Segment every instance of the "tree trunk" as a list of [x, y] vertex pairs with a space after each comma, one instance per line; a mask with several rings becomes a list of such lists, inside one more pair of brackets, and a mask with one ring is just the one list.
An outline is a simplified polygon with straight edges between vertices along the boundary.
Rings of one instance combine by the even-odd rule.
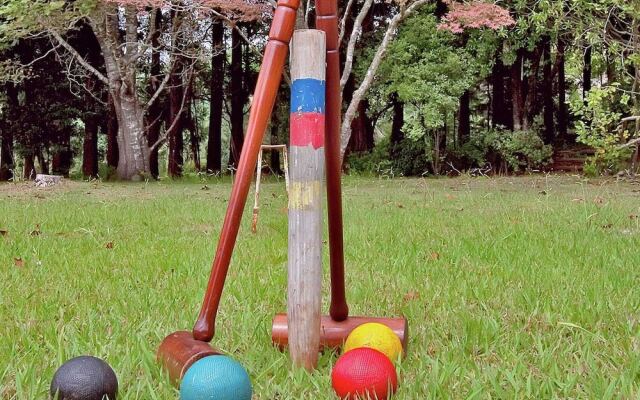
[[513, 129], [513, 115], [507, 104], [506, 98], [510, 98], [505, 91], [505, 77], [507, 74], [507, 70], [502, 61], [502, 48], [499, 47], [495, 57], [495, 62], [493, 67], [491, 76], [492, 92], [492, 102], [491, 106], [492, 114], [492, 127], [502, 126], [508, 129]]
[[230, 68], [231, 75], [230, 80], [231, 112], [231, 135], [230, 142], [229, 165], [235, 168], [239, 159], [243, 144], [244, 118], [244, 111], [245, 97], [242, 80], [243, 76], [243, 71], [242, 44], [240, 34], [234, 29], [232, 32], [232, 58]]
[[393, 105], [393, 114], [391, 131], [390, 140], [389, 154], [391, 159], [397, 158], [399, 151], [399, 146], [403, 139], [404, 141], [404, 134], [402, 130], [404, 123], [404, 104], [399, 98], [398, 94], [394, 92], [391, 96], [391, 101]]
[[37, 152], [35, 154], [36, 159], [38, 160], [38, 165], [39, 163], [41, 173], [44, 174], [48, 175], [50, 173], [48, 161], [45, 156], [43, 152], [42, 148], [38, 148]]
[[566, 101], [566, 84], [565, 61], [565, 54], [566, 44], [564, 38], [559, 38], [557, 44], [558, 81], [557, 85], [558, 95], [558, 111], [557, 115], [558, 127], [558, 140], [565, 142], [568, 140], [568, 113]]
[[[137, 77], [137, 70], [135, 64], [127, 64], [125, 59], [120, 58], [121, 49], [105, 26], [110, 25], [115, 27], [119, 23], [117, 17], [117, 6], [109, 6], [109, 10], [105, 14], [103, 19], [92, 20], [93, 30], [100, 45], [104, 60], [110, 94], [118, 123], [117, 141], [118, 145], [118, 155], [117, 174], [120, 179], [127, 180], [138, 180], [150, 174], [149, 156], [150, 150], [145, 136], [144, 109], [138, 98]], [[126, 40], [126, 54], [132, 54], [136, 53], [138, 29], [137, 10], [134, 6], [126, 6], [125, 30]], [[105, 25], [101, 25], [104, 21]]]
[[83, 156], [82, 171], [85, 178], [96, 178], [98, 175], [98, 145], [97, 141], [98, 129], [98, 123], [97, 119], [94, 115], [90, 115], [84, 120], [85, 130], [83, 148]]
[[470, 136], [470, 128], [471, 130], [470, 121], [471, 114], [470, 105], [470, 101], [471, 95], [469, 90], [466, 90], [461, 97], [459, 102], [458, 125], [458, 136], [459, 144], [464, 144], [469, 140]]
[[10, 181], [13, 177], [14, 162], [13, 153], [13, 132], [5, 127], [0, 126], [0, 181]]
[[[186, 111], [185, 118], [185, 128], [189, 133], [189, 140], [191, 155], [191, 157], [194, 163], [194, 167], [197, 172], [201, 171], [200, 155], [199, 150], [200, 142], [200, 138], [197, 121], [195, 120], [193, 115], [191, 101], [189, 101], [188, 107]], [[189, 84], [188, 92], [188, 96], [191, 97], [192, 86]]]
[[555, 141], [554, 107], [553, 90], [551, 48], [551, 38], [546, 35], [543, 39], [543, 56], [544, 60], [542, 89], [544, 108], [543, 112], [544, 120], [544, 129], [545, 143], [549, 144]]
[[[14, 137], [12, 129], [8, 128], [3, 119], [0, 119], [0, 181], [8, 181], [14, 178], [13, 170], [15, 166], [13, 151]], [[13, 84], [7, 84], [6, 87], [7, 101], [9, 110], [13, 110], [18, 104], [18, 92]]]
[[[156, 12], [155, 28], [156, 32], [151, 37], [151, 43], [152, 47], [151, 54], [150, 78], [148, 84], [148, 97], [154, 96], [160, 85], [161, 76], [160, 53], [158, 49], [162, 23], [162, 14], [159, 8]], [[156, 100], [148, 109], [147, 122], [147, 143], [151, 146], [157, 142], [160, 136], [160, 132], [162, 123], [163, 111], [162, 106], [160, 101]], [[150, 151], [149, 161], [150, 175], [156, 179], [159, 177], [159, 171], [158, 148], [156, 147]]]
[[31, 180], [35, 179], [36, 172], [34, 162], [34, 154], [31, 152], [24, 154], [23, 176], [22, 174], [24, 180]]
[[112, 97], [109, 94], [108, 111], [106, 126], [107, 145], [106, 152], [106, 161], [108, 166], [115, 169], [118, 165], [119, 151], [117, 139], [118, 135], [118, 121]]
[[520, 48], [517, 52], [517, 59], [511, 67], [511, 82], [513, 115], [513, 129], [516, 131], [527, 130], [526, 119], [526, 94], [525, 92], [523, 71], [525, 58], [524, 56], [525, 50]]
[[182, 176], [184, 141], [183, 137], [184, 123], [183, 99], [185, 94], [185, 90], [182, 75], [184, 71], [183, 64], [179, 59], [176, 63], [175, 69], [170, 80], [171, 86], [169, 100], [170, 104], [169, 109], [169, 118], [167, 122], [168, 126], [172, 126], [171, 130], [167, 133], [168, 139], [168, 175], [173, 178], [177, 178]]
[[583, 99], [586, 103], [588, 94], [592, 87], [591, 83], [592, 77], [592, 47], [589, 45], [584, 52], [583, 77]]
[[117, 137], [118, 151], [118, 159], [117, 174], [120, 179], [127, 180], [138, 180], [150, 173], [149, 162], [149, 147], [144, 136], [144, 125], [143, 121], [142, 108], [134, 94], [127, 91], [125, 87], [135, 87], [131, 80], [128, 85], [122, 85], [122, 89], [118, 91], [112, 91], [112, 95], [114, 99], [114, 106], [118, 122], [118, 133]]
[[53, 174], [68, 177], [70, 168], [72, 164], [73, 158], [70, 141], [71, 139], [71, 127], [67, 126], [63, 126], [58, 136], [58, 143], [56, 143], [56, 149], [53, 154], [52, 158], [51, 167]]
[[367, 99], [363, 99], [358, 106], [358, 114], [356, 118], [354, 118], [351, 124], [351, 130], [352, 132], [347, 152], [367, 152], [372, 150], [374, 146], [373, 128], [370, 119], [367, 114], [369, 103]]
[[225, 57], [224, 32], [224, 26], [222, 21], [215, 17], [212, 27], [212, 37], [213, 55], [211, 65], [212, 76], [210, 82], [210, 110], [208, 140], [207, 157], [207, 172], [220, 172], [222, 165], [222, 118], [224, 94], [223, 90], [224, 78], [224, 63]]
[[[273, 145], [284, 143], [287, 141], [280, 139], [278, 133], [282, 130], [285, 125], [282, 120], [280, 110], [282, 108], [277, 106], [283, 97], [281, 91], [282, 87], [281, 85], [276, 98], [276, 105], [273, 110], [271, 117], [270, 137], [270, 143]], [[280, 163], [280, 151], [270, 151], [270, 167], [274, 174], [282, 175], [283, 173]]]
[[[184, 142], [183, 133], [185, 126], [185, 110], [187, 106], [188, 89], [187, 86], [189, 83], [184, 76], [186, 68], [186, 60], [178, 53], [169, 81], [170, 86], [169, 95], [169, 112], [167, 126], [171, 127], [167, 133], [168, 141], [168, 166], [167, 171], [169, 176], [173, 178], [178, 178], [182, 176], [184, 159], [183, 155], [184, 147]], [[182, 13], [179, 11], [172, 11], [172, 23], [174, 32], [179, 32], [182, 21]], [[184, 51], [184, 44], [180, 37], [175, 35], [172, 42], [172, 47], [179, 52]]]

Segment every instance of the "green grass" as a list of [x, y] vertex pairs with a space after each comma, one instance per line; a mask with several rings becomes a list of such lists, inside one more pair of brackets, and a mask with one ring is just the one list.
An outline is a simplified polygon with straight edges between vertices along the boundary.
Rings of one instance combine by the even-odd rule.
[[[582, 180], [575, 177], [537, 177], [490, 179], [408, 179], [386, 180], [347, 178], [344, 186], [346, 255], [348, 294], [353, 315], [392, 316], [404, 314], [410, 322], [409, 353], [399, 367], [401, 382], [396, 399], [483, 399], [542, 398], [640, 399], [640, 184]], [[231, 186], [224, 180], [204, 187], [200, 182], [139, 184], [69, 183], [53, 189], [37, 189], [25, 184], [0, 186], [0, 228], [9, 232], [0, 241], [0, 399], [44, 399], [55, 368], [70, 357], [89, 353], [106, 359], [116, 370], [121, 386], [120, 399], [177, 399], [177, 394], [155, 362], [155, 351], [161, 339], [172, 331], [191, 328], [199, 308]], [[239, 360], [251, 374], [256, 399], [331, 399], [330, 371], [337, 355], [325, 352], [315, 373], [310, 374], [292, 369], [287, 354], [278, 351], [270, 344], [270, 323], [274, 313], [286, 310], [286, 197], [282, 181], [265, 184], [258, 234], [249, 233], [250, 218], [245, 217], [221, 305], [215, 346]], [[30, 235], [39, 223], [41, 234]]]

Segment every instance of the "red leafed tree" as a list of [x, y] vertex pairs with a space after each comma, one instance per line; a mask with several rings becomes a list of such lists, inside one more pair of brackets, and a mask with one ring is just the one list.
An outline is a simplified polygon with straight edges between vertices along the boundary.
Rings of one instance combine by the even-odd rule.
[[[164, 142], [165, 137], [161, 137], [154, 143], [149, 143], [145, 130], [145, 117], [148, 111], [170, 84], [174, 84], [175, 74], [174, 63], [178, 60], [187, 65], [181, 65], [182, 82], [188, 82], [193, 74], [193, 69], [207, 33], [206, 25], [211, 13], [223, 14], [226, 20], [255, 20], [261, 18], [267, 11], [264, 4], [249, 0], [191, 0], [177, 1], [155, 0], [101, 0], [93, 9], [64, 10], [69, 17], [62, 22], [56, 19], [39, 21], [43, 29], [65, 52], [68, 57], [67, 63], [73, 63], [82, 68], [76, 68], [76, 72], [82, 70], [100, 80], [108, 89], [118, 123], [117, 139], [119, 152], [117, 171], [118, 177], [125, 180], [139, 179], [151, 174], [149, 159], [151, 150]], [[95, 35], [101, 49], [104, 60], [104, 70], [99, 70], [89, 63], [64, 38], [67, 28], [80, 23], [88, 25]], [[143, 72], [154, 49], [163, 52], [163, 76], [152, 78], [158, 81], [156, 93], [149, 93], [140, 87], [145, 76]], [[160, 16], [172, 20], [172, 29], [158, 36], [156, 19]], [[174, 120], [165, 130], [170, 133], [172, 126], [181, 116], [185, 102], [183, 98], [180, 109], [174, 115]], [[174, 19], [179, 17], [179, 23]]]
[[514, 20], [507, 10], [495, 4], [482, 1], [474, 1], [462, 3], [450, 0], [446, 2], [450, 10], [445, 14], [438, 29], [448, 30], [454, 33], [462, 33], [466, 29], [474, 29], [485, 28], [495, 30], [516, 24]]

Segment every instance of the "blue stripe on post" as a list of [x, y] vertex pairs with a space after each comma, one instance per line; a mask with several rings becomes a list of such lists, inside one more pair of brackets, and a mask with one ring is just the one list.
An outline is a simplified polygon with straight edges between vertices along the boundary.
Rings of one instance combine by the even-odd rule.
[[321, 81], [316, 79], [306, 79], [297, 79], [293, 81], [291, 91], [291, 113], [306, 112], [320, 113], [323, 114], [325, 110], [325, 81]]

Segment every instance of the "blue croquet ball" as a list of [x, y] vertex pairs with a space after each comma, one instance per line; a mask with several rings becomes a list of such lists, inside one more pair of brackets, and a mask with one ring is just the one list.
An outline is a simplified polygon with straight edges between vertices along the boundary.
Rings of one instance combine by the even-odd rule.
[[250, 379], [248, 374], [241, 364], [231, 358], [221, 355], [215, 355], [202, 358], [193, 364], [187, 371], [183, 378], [180, 388], [180, 400], [250, 400], [252, 396], [252, 389]]

